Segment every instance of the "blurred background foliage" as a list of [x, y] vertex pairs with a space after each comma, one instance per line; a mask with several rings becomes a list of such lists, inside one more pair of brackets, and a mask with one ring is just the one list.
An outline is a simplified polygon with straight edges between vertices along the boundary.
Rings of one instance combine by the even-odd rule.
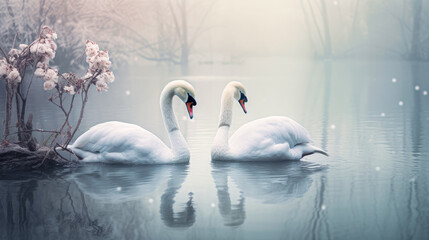
[[0, 0], [0, 46], [6, 50], [21, 43], [30, 43], [43, 25], [50, 25], [58, 34], [58, 51], [54, 63], [65, 71], [72, 70], [82, 64], [85, 39], [95, 40], [104, 49], [108, 49], [116, 67], [136, 63], [163, 65], [178, 69], [184, 75], [189, 75], [192, 64], [240, 64], [250, 57], [273, 57], [330, 59], [343, 58], [364, 58], [422, 60], [427, 61], [429, 57], [429, 0], [297, 0], [289, 1], [273, 0], [267, 1], [245, 0], [62, 0]]

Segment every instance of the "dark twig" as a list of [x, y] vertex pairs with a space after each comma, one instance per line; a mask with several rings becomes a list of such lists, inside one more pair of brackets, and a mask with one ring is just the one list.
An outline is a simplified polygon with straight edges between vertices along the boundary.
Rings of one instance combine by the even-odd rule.
[[0, 46], [0, 50], [4, 56], [7, 62], [8, 64], [9, 62], [9, 60], [7, 55], [1, 47]]
[[72, 108], [73, 108], [73, 104], [75, 97], [75, 95], [73, 95], [68, 112], [66, 112], [62, 105], [62, 100], [61, 103], [61, 107], [60, 107], [63, 111], [66, 117], [59, 131], [54, 137], [51, 143], [51, 147], [55, 141], [58, 136], [63, 130], [66, 124], [69, 126], [70, 126], [69, 122], [68, 122]]
[[69, 152], [74, 155], [75, 155], [72, 151], [66, 148], [65, 148], [57, 143], [53, 149], [53, 150], [56, 154], [58, 156], [64, 160], [68, 161], [69, 160], [65, 158], [58, 153], [56, 147], [62, 148], [61, 149]]
[[30, 129], [28, 130], [22, 130], [18, 132], [12, 133], [9, 135], [19, 134], [25, 132], [35, 132], [50, 133], [58, 133], [58, 131], [47, 130], [39, 129]]

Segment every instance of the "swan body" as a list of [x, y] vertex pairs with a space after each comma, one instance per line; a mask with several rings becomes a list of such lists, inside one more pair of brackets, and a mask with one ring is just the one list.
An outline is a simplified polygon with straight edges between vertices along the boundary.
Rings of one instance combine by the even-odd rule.
[[228, 140], [228, 134], [232, 119], [232, 104], [234, 99], [238, 100], [246, 114], [247, 111], [244, 104], [247, 100], [244, 87], [240, 82], [231, 82], [225, 88], [222, 95], [221, 108], [221, 112], [219, 126], [212, 148], [212, 160], [237, 161], [270, 161], [299, 160], [303, 157], [315, 153], [327, 154], [326, 152], [312, 145], [312, 141], [309, 133], [305, 128], [290, 118], [278, 116], [267, 117], [250, 122], [240, 127]]
[[115, 121], [102, 123], [92, 127], [86, 132], [76, 139], [73, 145], [67, 147], [81, 159], [86, 162], [124, 163], [145, 164], [154, 164], [179, 163], [188, 162], [190, 158], [190, 153], [185, 139], [179, 129], [176, 118], [172, 109], [172, 100], [174, 96], [177, 96], [186, 103], [190, 117], [193, 117], [192, 107], [196, 104], [194, 90], [190, 84], [182, 80], [179, 80], [168, 83], [161, 94], [161, 108], [165, 126], [168, 132], [171, 148], [166, 145], [156, 136], [152, 133], [137, 125]]

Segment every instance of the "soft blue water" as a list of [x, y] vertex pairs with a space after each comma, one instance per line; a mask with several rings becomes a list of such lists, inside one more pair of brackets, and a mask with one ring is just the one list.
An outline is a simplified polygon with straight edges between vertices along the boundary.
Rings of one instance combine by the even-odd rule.
[[[0, 239], [429, 239], [429, 96], [422, 93], [429, 90], [429, 64], [402, 62], [361, 62], [353, 61], [331, 62], [301, 62], [278, 59], [250, 59], [244, 65], [222, 66], [204, 65], [194, 68], [193, 77], [188, 78], [197, 91], [197, 103], [194, 120], [188, 120], [185, 108], [179, 101], [175, 101], [175, 110], [182, 130], [188, 141], [192, 156], [190, 164], [159, 166], [134, 166], [91, 164], [72, 169], [58, 169], [50, 171], [2, 174], [0, 182]], [[317, 145], [327, 150], [331, 156], [311, 155], [298, 162], [272, 163], [211, 163], [210, 158], [210, 146], [216, 131], [222, 89], [229, 80], [240, 80], [245, 84], [249, 98], [247, 115], [243, 114], [238, 104], [234, 110], [232, 130], [236, 129], [244, 123], [262, 117], [273, 115], [290, 116], [308, 129]], [[161, 88], [173, 77], [166, 73], [150, 72], [151, 68], [138, 67], [112, 84], [110, 93], [92, 95], [81, 133], [94, 124], [109, 120], [118, 120], [140, 124], [166, 141], [167, 137], [162, 124], [158, 101]], [[48, 115], [35, 120], [37, 127], [44, 128], [54, 127], [57, 123], [53, 119], [62, 115], [35, 96], [30, 109], [39, 109]], [[413, 89], [418, 84], [419, 91]]]

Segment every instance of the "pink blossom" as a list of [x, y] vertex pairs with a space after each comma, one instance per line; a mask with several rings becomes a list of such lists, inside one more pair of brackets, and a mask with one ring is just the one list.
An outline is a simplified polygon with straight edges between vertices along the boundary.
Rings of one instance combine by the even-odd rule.
[[48, 48], [46, 51], [47, 56], [52, 59], [55, 57], [55, 53], [52, 49]]
[[91, 77], [94, 75], [92, 73], [88, 71], [84, 76], [85, 77], [82, 77], [86, 79]]
[[19, 47], [22, 51], [24, 49], [29, 45], [24, 44], [20, 44]]
[[44, 79], [47, 81], [52, 81], [56, 83], [58, 82], [58, 72], [56, 70], [49, 68], [48, 70], [47, 68], [45, 75], [44, 74]]
[[37, 39], [30, 44], [30, 52], [31, 54], [35, 54], [39, 61], [47, 65], [48, 65], [51, 58], [52, 60], [55, 56], [55, 51], [57, 48], [57, 46], [53, 40], [57, 37], [56, 33], [49, 27], [48, 26], [44, 26], [38, 39]]
[[74, 95], [75, 94], [75, 90], [73, 86], [64, 86], [64, 91], [70, 94], [70, 95]]
[[100, 51], [98, 46], [94, 41], [87, 40], [86, 47], [85, 51], [87, 56], [86, 60], [89, 65], [89, 69], [83, 79], [89, 79], [96, 73], [98, 74], [95, 85], [96, 85], [96, 90], [100, 92], [109, 90], [107, 84], [113, 82], [115, 78], [114, 74], [109, 70], [112, 64], [109, 58], [108, 51]]
[[109, 68], [111, 64], [109, 60], [109, 59], [107, 51], [99, 51], [99, 47], [95, 42], [88, 40], [87, 39], [86, 46], [86, 53], [87, 57], [86, 60], [90, 67], [90, 69], [97, 70], [104, 70]]
[[87, 55], [86, 62], [90, 64], [90, 67], [93, 62], [95, 58], [95, 56], [90, 57], [88, 56]]
[[1, 59], [0, 62], [0, 77], [4, 75], [6, 75], [6, 77], [9, 73], [10, 72], [8, 64], [6, 63], [7, 62]]
[[46, 68], [46, 64], [45, 64], [42, 62], [38, 62], [36, 66], [38, 67], [36, 68]]
[[20, 50], [12, 48], [9, 52], [8, 55], [11, 56], [18, 55], [22, 52]]
[[40, 36], [42, 38], [52, 38], [54, 33], [56, 33], [48, 26], [43, 26]]
[[54, 88], [55, 86], [55, 82], [51, 81], [45, 81], [44, 85], [44, 89], [46, 90], [50, 90]]
[[107, 91], [108, 89], [108, 88], [107, 84], [103, 81], [97, 81], [96, 84], [96, 90], [99, 92], [103, 91]]
[[53, 50], [54, 52], [57, 48], [57, 46], [54, 41], [53, 41], [49, 39], [47, 41], [47, 47]]
[[103, 73], [98, 76], [97, 79], [105, 82], [106, 83], [112, 83], [114, 81], [115, 77], [111, 71], [107, 71]]
[[93, 45], [91, 46], [86, 48], [86, 54], [90, 57], [94, 56], [95, 55], [96, 55], [99, 50], [98, 51], [98, 47], [97, 45]]
[[110, 83], [114, 82], [115, 78], [114, 74], [112, 73], [114, 72], [109, 71], [105, 72], [107, 73], [108, 76], [109, 74], [110, 82]]
[[99, 54], [100, 57], [103, 57], [109, 59], [109, 56], [108, 51], [100, 51]]
[[91, 60], [93, 61], [89, 62], [90, 66], [91, 69], [100, 70], [104, 71], [109, 69], [111, 66], [111, 62], [109, 61], [108, 54], [102, 54], [105, 52], [100, 52]]
[[21, 82], [21, 78], [19, 73], [17, 69], [12, 67], [12, 72], [11, 70], [9, 74], [8, 73], [7, 79], [12, 83], [17, 83]]
[[19, 76], [17, 77], [16, 78], [12, 80], [13, 79], [10, 80], [11, 82], [17, 84], [15, 83], [20, 83], [21, 81], [21, 77]]
[[44, 77], [45, 75], [45, 70], [41, 68], [37, 68], [35, 72], [33, 73], [38, 77]]
[[20, 75], [16, 68], [12, 68], [14, 69], [8, 74], [7, 78], [10, 78], [8, 79], [13, 80], [20, 76]]
[[86, 54], [88, 57], [92, 57], [96, 55], [99, 51], [99, 46], [93, 41], [87, 40], [86, 45], [86, 51], [85, 49]]
[[38, 44], [37, 49], [37, 53], [41, 54], [45, 53], [47, 49], [45, 45], [43, 44]]
[[37, 51], [37, 44], [39, 43], [35, 42], [37, 43], [32, 44], [30, 48], [30, 52], [32, 53], [36, 53]]

